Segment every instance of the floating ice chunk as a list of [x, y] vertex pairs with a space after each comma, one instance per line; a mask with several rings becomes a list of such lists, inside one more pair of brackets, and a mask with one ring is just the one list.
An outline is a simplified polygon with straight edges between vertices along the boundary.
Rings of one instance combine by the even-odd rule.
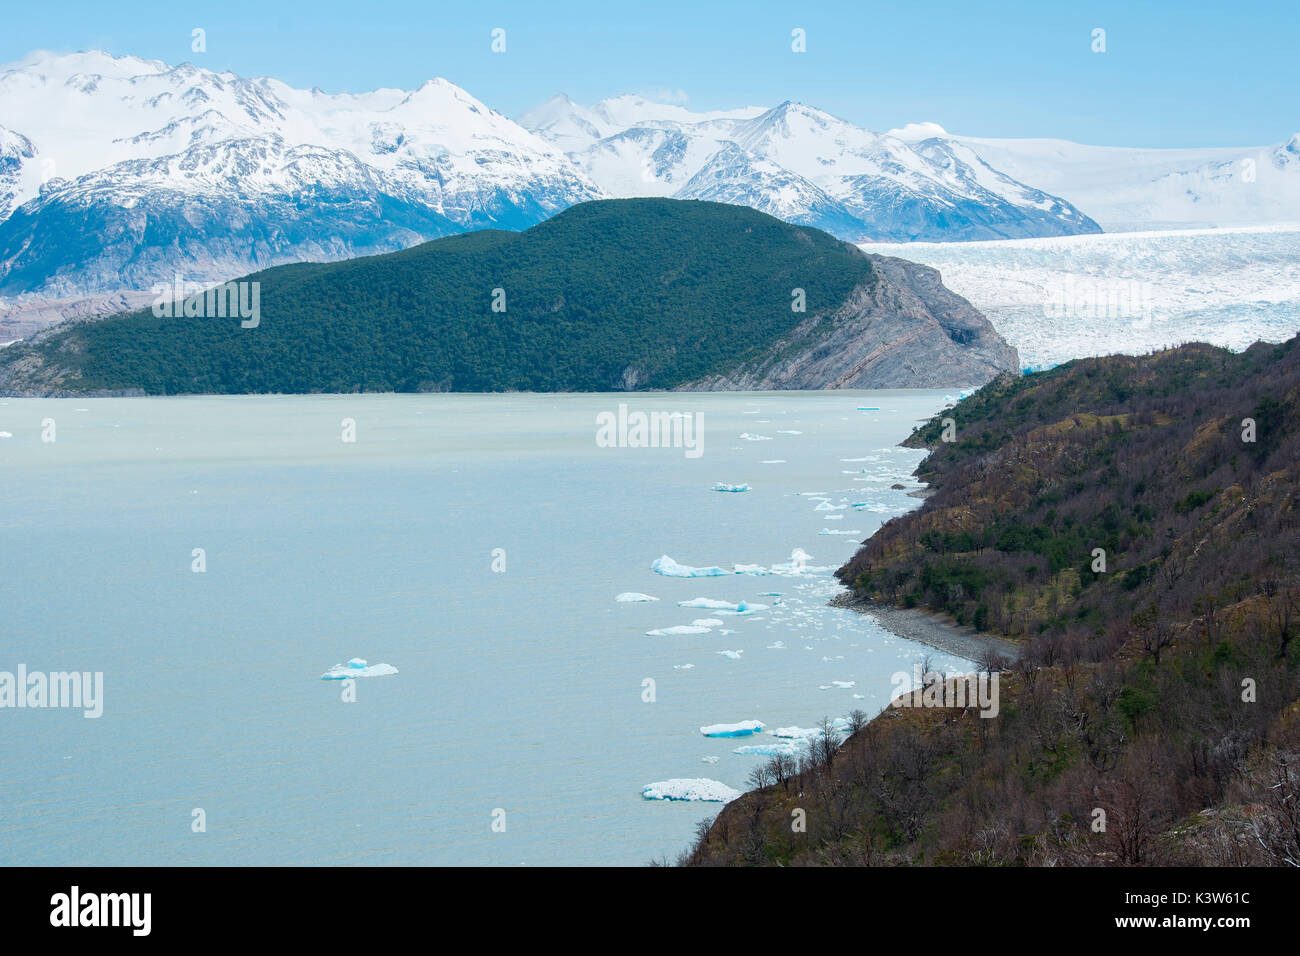
[[801, 435], [804, 433], [798, 430], [778, 430], [778, 434]]
[[844, 516], [842, 515], [827, 515], [823, 517], [823, 520], [843, 520]]
[[841, 689], [847, 689], [855, 686], [856, 682], [852, 681], [845, 682], [843, 681], [832, 681], [828, 684], [822, 685], [818, 688], [823, 690], [836, 688]]
[[398, 673], [397, 668], [385, 663], [369, 665], [366, 660], [358, 658], [352, 658], [345, 664], [336, 664], [325, 673], [321, 675], [321, 679], [328, 680], [342, 680], [360, 677], [373, 677], [394, 675]]
[[763, 460], [759, 463], [766, 464], [770, 464], [787, 463], [786, 460]]
[[745, 432], [738, 437], [741, 439], [751, 441], [762, 441], [773, 440], [772, 436], [766, 436]]
[[700, 608], [714, 610], [719, 614], [738, 615], [746, 615], [755, 611], [768, 610], [767, 605], [757, 603], [751, 604], [744, 602], [732, 603], [721, 600], [700, 597], [679, 603], [679, 606], [689, 608]]
[[740, 659], [743, 654], [743, 649], [737, 650], [722, 650], [716, 653], [727, 658], [734, 660]]
[[761, 575], [765, 575], [769, 573], [768, 569], [761, 565], [742, 564], [733, 565], [734, 573], [738, 574]]
[[749, 736], [757, 733], [765, 727], [762, 721], [754, 720], [748, 720], [729, 724], [723, 723], [699, 727], [700, 733], [707, 737], [736, 737]]
[[845, 530], [824, 528], [818, 533], [821, 535], [860, 535], [864, 533], [859, 530]]
[[843, 510], [848, 506], [844, 505], [834, 505], [830, 504], [829, 500], [824, 500], [813, 509], [820, 512], [825, 511], [836, 511]]
[[622, 592], [616, 596], [615, 601], [622, 603], [637, 603], [658, 601], [659, 598], [647, 594], [636, 592]]
[[770, 732], [774, 736], [779, 738], [796, 739], [806, 739], [819, 735], [821, 731], [817, 728], [801, 728], [797, 726], [791, 726], [787, 727], [780, 727]]
[[643, 788], [642, 794], [645, 799], [680, 801], [699, 801], [729, 803], [741, 796], [740, 792], [720, 782], [703, 778], [676, 778], [668, 780], [652, 783]]
[[14, 437], [11, 432], [5, 431], [0, 431], [0, 437], [5, 439]]
[[664, 576], [679, 577], [691, 577], [722, 576], [731, 573], [720, 567], [690, 567], [679, 563], [667, 555], [663, 555], [651, 563], [651, 570]]
[[693, 624], [691, 625], [681, 625], [654, 629], [646, 632], [646, 636], [673, 636], [710, 633], [710, 627]]
[[744, 745], [736, 748], [731, 752], [742, 755], [776, 756], [780, 755], [795, 756], [800, 752], [802, 741], [790, 743], [773, 743], [749, 745]]
[[[809, 728], [802, 728], [795, 726], [777, 728], [769, 732], [776, 737], [790, 739], [808, 739], [820, 736], [822, 732], [819, 727]], [[847, 718], [839, 717], [832, 721], [833, 727], [837, 730], [844, 731], [848, 729], [849, 725]]]
[[701, 761], [710, 764], [717, 764], [720, 758], [714, 755], [709, 756], [705, 756], [701, 758]]
[[777, 640], [772, 645], [768, 645], [768, 649], [785, 649], [785, 645], [783, 641]]
[[714, 618], [702, 618], [691, 621], [692, 626], [701, 627], [708, 629], [716, 627], [720, 627], [724, 624], [720, 619]]
[[686, 670], [693, 669], [694, 665], [690, 663], [685, 663], [687, 664], [673, 665], [673, 669]]
[[741, 493], [750, 491], [751, 487], [748, 483], [734, 485], [718, 482], [713, 485], [712, 490], [716, 492], [720, 492]]

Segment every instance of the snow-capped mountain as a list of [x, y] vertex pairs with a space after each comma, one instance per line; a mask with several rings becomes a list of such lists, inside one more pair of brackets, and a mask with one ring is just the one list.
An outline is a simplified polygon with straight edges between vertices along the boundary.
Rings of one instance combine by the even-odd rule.
[[355, 96], [294, 89], [272, 78], [249, 79], [193, 67], [94, 52], [64, 55], [35, 53], [0, 70], [0, 293], [54, 296], [148, 287], [180, 271], [190, 281], [225, 278], [281, 262], [342, 257], [398, 249], [428, 238], [482, 226], [525, 227], [577, 202], [600, 197], [600, 191], [557, 149], [441, 78], [412, 91], [383, 89]]
[[1011, 177], [1064, 197], [1110, 232], [1169, 228], [1228, 227], [1300, 221], [1300, 133], [1281, 143], [1259, 147], [1194, 149], [1153, 149], [1087, 146], [1063, 140], [1039, 139], [989, 139], [952, 135], [932, 123], [919, 123], [890, 132], [920, 149], [928, 143], [951, 149], [965, 149]]
[[752, 206], [790, 221], [813, 225], [854, 241], [963, 240], [1063, 235], [1098, 232], [1100, 228], [1068, 202], [1003, 173], [962, 144], [942, 142], [909, 143], [898, 137], [868, 131], [815, 108], [788, 101], [770, 109], [751, 107], [729, 112], [693, 113], [682, 107], [625, 95], [585, 109], [561, 95], [520, 116], [519, 122], [564, 151], [605, 192], [616, 197], [655, 196], [716, 200]]

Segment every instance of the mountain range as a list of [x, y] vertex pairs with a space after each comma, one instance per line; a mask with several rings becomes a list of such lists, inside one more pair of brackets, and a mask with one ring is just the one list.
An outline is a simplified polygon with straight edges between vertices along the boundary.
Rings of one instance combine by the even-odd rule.
[[180, 274], [188, 281], [216, 281], [287, 262], [334, 260], [401, 249], [434, 238], [480, 228], [524, 229], [574, 204], [600, 198], [668, 197], [737, 203], [853, 241], [970, 240], [1096, 233], [1103, 227], [1300, 219], [1300, 138], [1251, 150], [1123, 150], [1044, 140], [991, 140], [951, 135], [927, 122], [877, 134], [800, 102], [705, 113], [625, 95], [584, 108], [559, 95], [511, 121], [443, 78], [411, 91], [385, 89], [354, 95], [295, 89], [282, 82], [99, 52], [64, 54], [36, 52], [0, 70], [0, 340], [25, 335], [54, 318], [93, 314], [126, 302], [138, 306], [145, 291]]

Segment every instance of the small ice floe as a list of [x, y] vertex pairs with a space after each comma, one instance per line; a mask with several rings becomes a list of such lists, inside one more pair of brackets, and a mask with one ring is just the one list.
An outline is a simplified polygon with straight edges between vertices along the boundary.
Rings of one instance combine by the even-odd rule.
[[763, 460], [759, 462], [762, 464], [772, 464], [787, 463], [786, 460]]
[[616, 596], [615, 601], [621, 603], [638, 603], [658, 601], [659, 598], [647, 594], [636, 592], [622, 592]]
[[843, 504], [837, 505], [830, 504], [829, 500], [822, 500], [814, 509], [814, 511], [822, 512], [843, 510], [848, 506]]
[[762, 565], [742, 564], [733, 565], [734, 573], [738, 574], [761, 575], [765, 575], [769, 573], [768, 569]]
[[864, 533], [859, 530], [845, 530], [824, 528], [818, 533], [821, 535], [860, 535]]
[[798, 435], [802, 435], [804, 433], [798, 430], [778, 430], [778, 434]]
[[825, 515], [822, 520], [831, 520], [835, 521], [839, 520], [843, 520], [844, 515]]
[[767, 646], [768, 649], [787, 649], [783, 641], [777, 640], [772, 644]]
[[357, 658], [352, 658], [345, 664], [336, 664], [320, 677], [324, 680], [343, 680], [361, 677], [374, 677], [394, 675], [398, 673], [397, 668], [385, 663], [369, 665], [365, 659]]
[[643, 787], [642, 794], [645, 799], [678, 801], [699, 801], [728, 803], [742, 796], [740, 792], [718, 781], [702, 778], [676, 778], [653, 783]]
[[5, 439], [14, 437], [11, 432], [5, 431], [0, 431], [0, 439]]
[[719, 576], [727, 575], [731, 573], [720, 567], [693, 567], [680, 564], [669, 556], [664, 555], [652, 562], [651, 570], [664, 576], [677, 577], [696, 577]]
[[675, 636], [710, 633], [710, 627], [693, 624], [691, 625], [681, 625], [655, 629], [645, 632], [647, 636]]
[[863, 406], [856, 409], [862, 411], [879, 411], [881, 407], [875, 406]]
[[740, 439], [750, 441], [764, 441], [773, 440], [772, 436], [765, 436], [753, 433], [745, 432], [739, 436]]
[[728, 484], [721, 482], [717, 482], [712, 486], [712, 490], [716, 492], [742, 493], [751, 491], [750, 485], [746, 483], [740, 484]]
[[679, 607], [709, 609], [721, 614], [736, 616], [742, 616], [768, 609], [767, 605], [757, 603], [751, 604], [746, 602], [732, 603], [721, 600], [700, 597], [679, 603]]
[[673, 669], [680, 670], [686, 670], [693, 669], [694, 665], [690, 663], [685, 664], [673, 665]]
[[800, 753], [801, 743], [776, 743], [745, 745], [735, 748], [732, 753], [742, 755], [775, 756], [781, 755], [786, 756], [794, 756]]
[[[783, 727], [770, 731], [771, 735], [779, 738], [792, 739], [808, 739], [820, 736], [822, 732], [819, 727], [807, 728], [801, 728], [796, 726]], [[848, 729], [849, 721], [842, 717], [832, 720], [833, 727], [837, 730], [844, 731]]]
[[735, 723], [725, 723], [703, 726], [699, 728], [702, 735], [708, 737], [737, 737], [750, 736], [759, 732], [766, 726], [763, 722], [756, 720], [748, 720]]
[[855, 686], [856, 682], [852, 681], [845, 682], [843, 681], [833, 681], [828, 684], [820, 685], [819, 689], [823, 690], [832, 689], [847, 689]]
[[733, 660], [739, 660], [743, 654], [743, 649], [738, 649], [736, 650], [723, 650], [716, 652], [721, 656], [723, 656]]
[[710, 764], [714, 764], [718, 763], [720, 758], [714, 755], [709, 755], [701, 758], [702, 762]]
[[721, 627], [724, 622], [717, 618], [703, 618], [696, 619], [691, 622], [693, 626], [708, 628]]

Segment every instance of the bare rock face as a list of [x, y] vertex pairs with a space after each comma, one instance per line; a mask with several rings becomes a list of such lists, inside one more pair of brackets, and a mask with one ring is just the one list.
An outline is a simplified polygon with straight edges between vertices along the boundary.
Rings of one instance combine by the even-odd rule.
[[994, 329], [987, 319], [966, 300], [945, 287], [937, 269], [900, 259], [867, 254], [875, 269], [875, 281], [858, 285], [836, 311], [828, 315], [812, 315], [762, 356], [726, 375], [715, 376], [684, 386], [689, 389], [710, 390], [936, 388], [982, 385], [1001, 372], [1019, 370], [1018, 353]]

